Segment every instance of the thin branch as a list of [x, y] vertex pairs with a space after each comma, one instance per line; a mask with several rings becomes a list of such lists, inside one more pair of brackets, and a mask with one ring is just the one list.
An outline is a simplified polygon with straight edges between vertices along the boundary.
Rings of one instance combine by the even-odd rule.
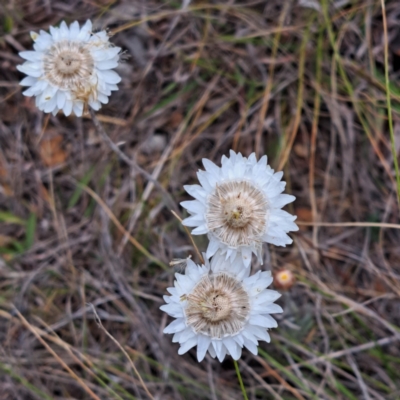
[[100, 317], [99, 317], [93, 304], [89, 303], [87, 305], [91, 307], [96, 319], [95, 319], [100, 329], [102, 329], [107, 336], [118, 346], [128, 360], [132, 368], [135, 372], [143, 388], [150, 399], [154, 400], [154, 397], [152, 396], [138, 371], [133, 362], [126, 351], [122, 346], [106, 329], [102, 324]]
[[175, 212], [171, 210], [171, 213], [179, 220], [183, 227], [190, 239], [193, 245], [198, 256], [200, 261], [204, 264], [204, 260], [191, 234], [191, 233], [185, 225], [183, 225], [183, 222], [181, 218]]
[[171, 196], [161, 184], [155, 179], [146, 171], [137, 164], [133, 159], [129, 158], [126, 154], [122, 152], [119, 148], [110, 138], [105, 131], [103, 126], [97, 117], [95, 111], [89, 107], [89, 111], [94, 125], [98, 133], [108, 145], [118, 156], [122, 160], [132, 168], [142, 175], [149, 181], [153, 183], [162, 193], [166, 202], [169, 204], [167, 205], [175, 210], [178, 209], [174, 201]]

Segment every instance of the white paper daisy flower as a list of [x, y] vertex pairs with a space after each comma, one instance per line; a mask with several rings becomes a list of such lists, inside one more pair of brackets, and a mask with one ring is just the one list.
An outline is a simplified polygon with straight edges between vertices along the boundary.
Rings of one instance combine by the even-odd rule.
[[175, 274], [176, 280], [173, 287], [167, 289], [171, 296], [163, 296], [167, 304], [160, 307], [165, 312], [176, 319], [164, 329], [164, 333], [173, 334], [173, 342], [177, 342], [181, 345], [177, 353], [182, 354], [197, 345], [197, 358], [199, 362], [203, 360], [208, 351], [213, 358], [217, 357], [221, 363], [224, 359], [226, 354], [231, 355], [236, 361], [240, 358], [243, 346], [256, 355], [260, 340], [270, 342], [270, 337], [266, 329], [277, 327], [277, 323], [269, 314], [282, 313], [282, 308], [273, 302], [281, 296], [277, 291], [265, 289], [271, 284], [273, 279], [269, 271], [259, 272], [249, 277], [249, 269], [243, 268], [241, 257], [236, 257], [232, 263], [218, 252], [211, 261], [201, 266], [188, 259], [185, 274]]
[[294, 196], [282, 193], [287, 183], [281, 181], [284, 172], [275, 172], [267, 163], [267, 158], [265, 155], [257, 162], [254, 152], [247, 158], [230, 150], [230, 159], [223, 155], [221, 168], [217, 166], [208, 159], [203, 159], [204, 171], [200, 170], [197, 175], [201, 185], [186, 185], [185, 189], [195, 200], [182, 202], [181, 205], [188, 210], [191, 215], [183, 221], [184, 226], [195, 227], [191, 234], [208, 234], [209, 242], [207, 253], [207, 258], [211, 258], [219, 248], [228, 257], [236, 258], [236, 253], [240, 252], [246, 267], [250, 266], [252, 251], [256, 254], [262, 264], [262, 243], [266, 242], [279, 246], [285, 246], [292, 243], [292, 239], [286, 233], [299, 230], [297, 226], [293, 221], [297, 218], [280, 208], [295, 200]]
[[28, 97], [35, 96], [37, 107], [44, 112], [56, 114], [61, 109], [67, 117], [72, 112], [78, 116], [82, 116], [86, 103], [95, 110], [100, 110], [101, 103], [106, 104], [112, 91], [118, 90], [117, 84], [122, 79], [113, 69], [118, 65], [120, 48], [112, 45], [106, 32], [102, 31], [96, 33], [92, 33], [92, 23], [88, 20], [81, 28], [76, 20], [68, 27], [64, 20], [59, 27], [50, 27], [50, 33], [41, 30], [39, 34], [31, 31], [31, 36], [34, 42], [34, 51], [23, 51], [18, 54], [27, 61], [23, 64], [16, 67], [27, 76], [21, 82], [21, 86], [31, 86], [22, 93]]

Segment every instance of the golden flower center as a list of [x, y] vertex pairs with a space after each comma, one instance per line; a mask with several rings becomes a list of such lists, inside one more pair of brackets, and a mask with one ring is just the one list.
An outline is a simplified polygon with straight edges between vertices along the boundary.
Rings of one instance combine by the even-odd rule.
[[226, 336], [235, 334], [243, 328], [247, 320], [250, 310], [249, 298], [240, 281], [225, 273], [219, 273], [221, 274], [205, 275], [186, 298], [187, 304], [185, 311], [188, 325], [192, 327], [196, 333], [200, 333], [215, 338], [221, 338]]
[[227, 225], [233, 228], [242, 228], [246, 226], [249, 222], [251, 215], [249, 215], [248, 209], [245, 204], [241, 204], [240, 200], [233, 198], [228, 200], [222, 204], [222, 209], [223, 217], [225, 220]]
[[256, 242], [261, 242], [262, 237], [266, 229], [267, 219], [269, 211], [268, 202], [264, 194], [258, 187], [247, 181], [229, 181], [218, 185], [213, 193], [209, 196], [208, 207], [206, 217], [208, 228], [219, 240], [231, 247], [236, 247], [242, 245], [250, 245]]
[[46, 78], [55, 86], [65, 90], [78, 91], [88, 87], [89, 79], [93, 73], [94, 69], [94, 61], [89, 50], [84, 43], [76, 42], [66, 40], [55, 43], [50, 49], [44, 58], [44, 69]]

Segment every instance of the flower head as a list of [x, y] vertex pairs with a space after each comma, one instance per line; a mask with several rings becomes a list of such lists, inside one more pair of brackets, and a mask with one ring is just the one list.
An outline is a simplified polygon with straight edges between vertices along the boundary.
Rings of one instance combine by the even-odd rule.
[[288, 290], [289, 289], [294, 285], [295, 281], [295, 277], [291, 270], [285, 268], [278, 271], [274, 274], [274, 278], [275, 282], [274, 284], [276, 288], [284, 290]]
[[292, 243], [292, 239], [288, 236], [286, 232], [299, 230], [297, 226], [293, 221], [297, 218], [280, 209], [295, 199], [293, 195], [282, 194], [286, 184], [281, 181], [283, 172], [275, 173], [267, 163], [267, 158], [265, 155], [257, 162], [254, 152], [247, 158], [230, 150], [230, 158], [223, 156], [221, 168], [207, 159], [203, 159], [204, 171], [199, 171], [197, 175], [201, 185], [186, 185], [185, 189], [195, 200], [182, 202], [181, 205], [188, 210], [191, 215], [183, 221], [185, 226], [196, 227], [191, 234], [203, 234], [207, 233], [210, 240], [207, 251], [207, 257], [211, 258], [219, 248], [228, 257], [235, 258], [237, 253], [241, 253], [243, 261], [247, 268], [250, 264], [253, 251], [262, 263], [262, 243], [266, 242], [281, 246]]
[[269, 271], [259, 272], [249, 277], [249, 269], [243, 268], [241, 257], [236, 257], [232, 263], [218, 252], [210, 262], [206, 261], [205, 265], [197, 265], [188, 258], [185, 275], [175, 273], [176, 279], [173, 287], [167, 289], [171, 296], [163, 296], [167, 304], [160, 307], [164, 312], [177, 319], [164, 329], [164, 333], [174, 334], [172, 342], [179, 342], [180, 346], [178, 353], [183, 354], [193, 347], [197, 345], [197, 358], [199, 362], [203, 360], [208, 351], [213, 358], [217, 357], [221, 363], [227, 353], [236, 360], [240, 358], [243, 346], [247, 348], [256, 356], [258, 340], [271, 341], [266, 328], [277, 327], [277, 323], [269, 314], [282, 312], [281, 307], [272, 303], [281, 296], [278, 292], [266, 289], [271, 283], [273, 279]]
[[78, 116], [82, 116], [85, 104], [89, 105], [95, 110], [100, 109], [101, 103], [106, 104], [112, 90], [118, 90], [117, 84], [121, 79], [117, 73], [113, 70], [118, 64], [120, 48], [112, 46], [105, 31], [92, 33], [92, 24], [89, 20], [80, 28], [77, 20], [69, 26], [63, 21], [59, 28], [50, 26], [50, 33], [41, 30], [39, 34], [31, 31], [31, 36], [34, 41], [34, 51], [23, 51], [18, 54], [27, 61], [23, 64], [16, 67], [27, 76], [21, 82], [21, 86], [30, 86], [23, 94], [30, 97], [35, 95], [37, 108], [47, 113], [51, 112], [55, 115], [61, 109], [67, 117], [72, 111]]

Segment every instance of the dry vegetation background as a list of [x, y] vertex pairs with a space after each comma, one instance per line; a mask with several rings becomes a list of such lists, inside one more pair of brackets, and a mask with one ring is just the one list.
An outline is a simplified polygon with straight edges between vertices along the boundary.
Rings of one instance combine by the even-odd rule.
[[[0, 399], [145, 399], [149, 398], [127, 357], [97, 324], [90, 303], [94, 305], [105, 329], [118, 341], [134, 363], [151, 394], [157, 399], [242, 399], [231, 359], [222, 364], [208, 357], [199, 365], [193, 351], [179, 357], [170, 337], [161, 334], [170, 319], [159, 310], [166, 287], [173, 285], [174, 269], [168, 266], [169, 260], [191, 255], [198, 261], [188, 236], [170, 210], [174, 208], [184, 217], [178, 203], [188, 198], [182, 185], [197, 183], [195, 174], [204, 156], [217, 163], [232, 148], [248, 156], [252, 151], [268, 155], [271, 166], [286, 173], [287, 191], [298, 198], [287, 210], [298, 215], [300, 231], [292, 235], [294, 243], [286, 248], [266, 247], [263, 269], [290, 268], [298, 282], [277, 301], [284, 309], [270, 344], [262, 343], [258, 357], [245, 350], [239, 364], [250, 399], [400, 399], [400, 225], [385, 227], [400, 221], [385, 99], [382, 10], [380, 0], [223, 1], [93, 0], [1, 0], [0, 15]], [[87, 114], [84, 118], [45, 115], [35, 108], [34, 101], [21, 95], [18, 52], [33, 46], [29, 34], [64, 20], [83, 22], [90, 17], [98, 29], [107, 27], [115, 32], [112, 41], [126, 51], [118, 71], [122, 78], [120, 89], [97, 114], [111, 140], [128, 156], [128, 163], [115, 153]], [[389, 42], [390, 91], [396, 140], [400, 147], [400, 5], [398, 1], [386, 1]], [[194, 238], [201, 250], [206, 248], [206, 238]], [[321, 222], [338, 224], [334, 226], [315, 226]], [[370, 227], [345, 223], [364, 222]], [[254, 262], [253, 272], [261, 267]]]

